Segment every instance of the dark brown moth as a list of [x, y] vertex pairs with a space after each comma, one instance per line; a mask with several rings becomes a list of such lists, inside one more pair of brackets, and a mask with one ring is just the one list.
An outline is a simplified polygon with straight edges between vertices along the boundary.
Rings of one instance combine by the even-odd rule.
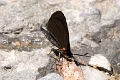
[[[82, 65], [86, 66], [85, 65], [79, 62], [74, 58], [72, 53], [71, 52], [69, 38], [69, 33], [67, 24], [66, 19], [64, 15], [61, 11], [57, 11], [53, 13], [49, 20], [47, 24], [47, 30], [43, 29], [45, 28], [40, 27], [41, 30], [47, 38], [52, 44], [58, 48], [59, 49], [56, 49], [52, 48], [51, 51], [53, 51], [56, 55], [57, 56], [60, 58], [64, 57], [64, 58], [69, 61], [73, 61], [77, 64], [75, 65]], [[102, 71], [107, 72], [111, 75], [112, 73], [112, 71], [109, 71], [104, 68], [100, 67], [97, 66], [98, 69]], [[87, 66], [94, 67], [90, 65], [89, 65]], [[85, 55], [81, 55], [79, 56], [83, 56]]]
[[73, 54], [71, 52], [69, 38], [69, 33], [67, 24], [66, 19], [64, 15], [61, 11], [57, 11], [53, 13], [49, 20], [47, 24], [47, 31], [41, 27], [41, 30], [52, 44], [58, 48], [59, 49], [52, 49], [52, 51], [57, 55], [55, 56], [59, 56], [59, 58], [63, 57], [67, 60], [69, 61], [73, 61], [78, 65], [82, 63], [78, 63], [73, 56]]

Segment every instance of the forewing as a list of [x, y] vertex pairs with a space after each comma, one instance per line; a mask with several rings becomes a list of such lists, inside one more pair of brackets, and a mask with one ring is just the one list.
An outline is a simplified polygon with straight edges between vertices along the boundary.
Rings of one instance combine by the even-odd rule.
[[49, 32], [44, 29], [41, 27], [40, 28], [40, 29], [46, 37], [54, 46], [59, 47], [57, 42], [56, 41]]
[[67, 51], [70, 51], [69, 36], [69, 35], [68, 29], [66, 21], [64, 14], [60, 11], [56, 11], [58, 12], [53, 13], [51, 17], [48, 22], [47, 27], [47, 29], [49, 32], [54, 38], [58, 43], [58, 44], [62, 50], [63, 47], [64, 49], [65, 47]]

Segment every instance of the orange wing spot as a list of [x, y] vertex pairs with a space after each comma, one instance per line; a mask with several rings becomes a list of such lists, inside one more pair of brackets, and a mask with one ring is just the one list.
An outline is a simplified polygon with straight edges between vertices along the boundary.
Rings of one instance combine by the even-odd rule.
[[64, 54], [67, 54], [66, 49], [64, 46], [62, 49], [64, 52]]
[[64, 48], [63, 46], [62, 50], [66, 50], [65, 46]]

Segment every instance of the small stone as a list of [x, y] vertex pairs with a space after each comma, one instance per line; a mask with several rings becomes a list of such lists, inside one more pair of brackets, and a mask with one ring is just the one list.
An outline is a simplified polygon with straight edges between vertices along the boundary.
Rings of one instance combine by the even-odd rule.
[[111, 65], [109, 61], [108, 62], [107, 58], [100, 54], [95, 54], [97, 55], [92, 56], [89, 62], [89, 64], [93, 66], [97, 66], [102, 67], [110, 71], [111, 71]]

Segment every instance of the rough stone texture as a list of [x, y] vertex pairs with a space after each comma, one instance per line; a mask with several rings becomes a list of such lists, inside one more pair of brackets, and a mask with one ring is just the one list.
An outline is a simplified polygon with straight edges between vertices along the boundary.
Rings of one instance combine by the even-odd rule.
[[[90, 67], [83, 67], [83, 71], [85, 76], [85, 80], [114, 80], [114, 78], [112, 78], [106, 74], [101, 71], [99, 71]], [[89, 74], [88, 75], [88, 73], [89, 73]]]
[[61, 76], [59, 74], [53, 73], [49, 73], [51, 74], [47, 74], [46, 76], [39, 79], [37, 80], [63, 80]]
[[[46, 24], [52, 13], [58, 10], [61, 10], [64, 14], [67, 20], [70, 35], [70, 39], [71, 47], [73, 54], [78, 54], [82, 55], [86, 53], [90, 54], [88, 55], [100, 54], [104, 55], [110, 62], [113, 66], [114, 70], [114, 72], [120, 74], [120, 41], [120, 19], [120, 1], [118, 0], [45, 0], [0, 0], [0, 49], [1, 47], [0, 54], [0, 79], [3, 80], [31, 80], [38, 79], [52, 72], [56, 72], [55, 67], [54, 60], [49, 60], [47, 56], [51, 48], [51, 44], [49, 43], [47, 39], [45, 39], [43, 34], [39, 33], [37, 33], [39, 30], [38, 22], [40, 26]], [[80, 56], [80, 60], [85, 61], [89, 59], [83, 56]], [[87, 39], [88, 44], [82, 40]], [[25, 42], [24, 45], [19, 44], [20, 41], [20, 43]], [[26, 51], [31, 51], [29, 52], [24, 52]], [[58, 75], [58, 80], [59, 80], [59, 76]], [[17, 39], [17, 42], [13, 42], [16, 41]], [[11, 48], [9, 47], [12, 46]], [[21, 52], [18, 51], [23, 51]], [[48, 65], [51, 64], [50, 66]], [[51, 65], [53, 64], [54, 66]], [[47, 72], [45, 73], [42, 72]], [[57, 75], [59, 74], [54, 74]]]
[[92, 56], [89, 62], [89, 64], [93, 66], [97, 66], [102, 67], [110, 71], [111, 71], [111, 65], [109, 61], [103, 56], [101, 54], [97, 54], [93, 56]]
[[58, 71], [63, 78], [63, 80], [84, 80], [84, 77], [82, 69], [78, 67], [75, 63], [76, 62], [69, 62], [63, 58], [62, 63], [61, 65], [58, 61], [57, 66]]
[[16, 79], [21, 80], [35, 80], [36, 76], [39, 74], [38, 69], [39, 68], [46, 66], [48, 62], [49, 58], [47, 55], [44, 54], [48, 54], [43, 50], [45, 49], [40, 49], [35, 51], [29, 52], [24, 52], [26, 51], [20, 52], [13, 50], [9, 52], [1, 51], [0, 52], [1, 52], [0, 55], [1, 55], [0, 58], [1, 58], [0, 65], [0, 70], [1, 80], [18, 80]]

